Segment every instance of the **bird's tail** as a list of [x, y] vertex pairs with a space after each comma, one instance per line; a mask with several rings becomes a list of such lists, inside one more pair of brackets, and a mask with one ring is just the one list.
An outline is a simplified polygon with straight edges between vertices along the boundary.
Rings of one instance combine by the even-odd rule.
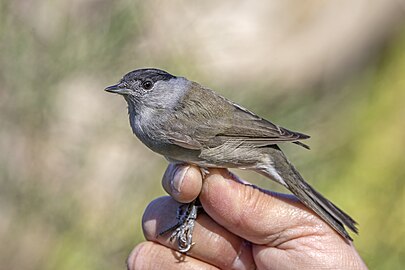
[[295, 168], [288, 160], [280, 149], [276, 146], [272, 148], [271, 158], [272, 156], [272, 165], [259, 170], [259, 172], [272, 179], [280, 183], [290, 190], [303, 204], [310, 208], [342, 236], [346, 239], [352, 241], [352, 239], [344, 226], [348, 227], [352, 231], [356, 233], [358, 232], [356, 225], [356, 221], [319, 193], [306, 182]]

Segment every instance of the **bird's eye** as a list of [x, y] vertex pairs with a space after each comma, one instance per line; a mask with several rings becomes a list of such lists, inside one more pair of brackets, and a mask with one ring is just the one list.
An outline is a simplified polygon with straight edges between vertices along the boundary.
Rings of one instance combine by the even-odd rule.
[[142, 83], [142, 87], [146, 90], [150, 90], [153, 86], [153, 81], [149, 80], [147, 80]]

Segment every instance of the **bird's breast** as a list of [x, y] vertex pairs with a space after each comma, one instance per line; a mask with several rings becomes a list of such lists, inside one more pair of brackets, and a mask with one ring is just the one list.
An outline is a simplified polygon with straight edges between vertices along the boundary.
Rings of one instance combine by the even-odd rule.
[[160, 125], [159, 123], [160, 121], [158, 117], [154, 117], [151, 111], [147, 110], [143, 110], [141, 113], [130, 115], [130, 124], [134, 134], [148, 147], [155, 151], [163, 142], [164, 138], [159, 135], [161, 131]]
[[143, 144], [144, 144], [151, 150], [164, 156], [168, 159], [172, 161], [180, 162], [195, 163], [201, 161], [200, 157], [199, 159], [200, 150], [187, 149], [172, 143], [168, 139], [164, 132], [166, 130], [165, 126], [167, 119], [163, 116], [152, 115], [144, 112], [144, 113], [130, 116], [130, 122], [133, 132]]

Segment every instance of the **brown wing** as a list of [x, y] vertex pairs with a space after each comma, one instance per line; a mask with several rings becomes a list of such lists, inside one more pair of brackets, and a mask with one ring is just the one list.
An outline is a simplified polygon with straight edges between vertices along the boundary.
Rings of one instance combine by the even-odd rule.
[[203, 88], [194, 82], [193, 89], [186, 95], [181, 103], [181, 107], [176, 108], [171, 118], [165, 125], [170, 140], [174, 143], [186, 148], [195, 149], [199, 147], [215, 147], [220, 145], [229, 140], [241, 140], [252, 145], [257, 147], [275, 144], [285, 142], [293, 142], [298, 144], [307, 148], [306, 145], [297, 141], [309, 138], [309, 136], [280, 127], [260, 117], [246, 109], [218, 95], [211, 90]]

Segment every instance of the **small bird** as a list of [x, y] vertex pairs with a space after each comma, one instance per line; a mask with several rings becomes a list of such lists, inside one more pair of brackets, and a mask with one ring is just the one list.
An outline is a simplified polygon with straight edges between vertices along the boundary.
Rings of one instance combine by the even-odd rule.
[[[357, 233], [356, 223], [352, 218], [315, 190], [307, 183], [286, 157], [277, 144], [289, 142], [308, 148], [301, 140], [308, 139], [308, 135], [292, 131], [274, 124], [207, 88], [185, 78], [172, 75], [162, 70], [151, 68], [135, 70], [126, 74], [117, 84], [105, 88], [106, 91], [122, 95], [128, 104], [129, 121], [134, 134], [150, 149], [162, 155], [170, 162], [194, 164], [202, 168], [235, 168], [251, 170], [259, 173], [282, 185], [289, 190], [305, 205], [318, 215], [347, 241], [353, 241], [344, 226]], [[184, 225], [171, 236], [180, 238], [189, 233]], [[182, 245], [178, 244], [181, 251], [186, 251], [193, 245], [190, 238]], [[196, 214], [195, 210], [189, 210], [191, 217], [182, 219], [183, 223], [195, 219]]]

